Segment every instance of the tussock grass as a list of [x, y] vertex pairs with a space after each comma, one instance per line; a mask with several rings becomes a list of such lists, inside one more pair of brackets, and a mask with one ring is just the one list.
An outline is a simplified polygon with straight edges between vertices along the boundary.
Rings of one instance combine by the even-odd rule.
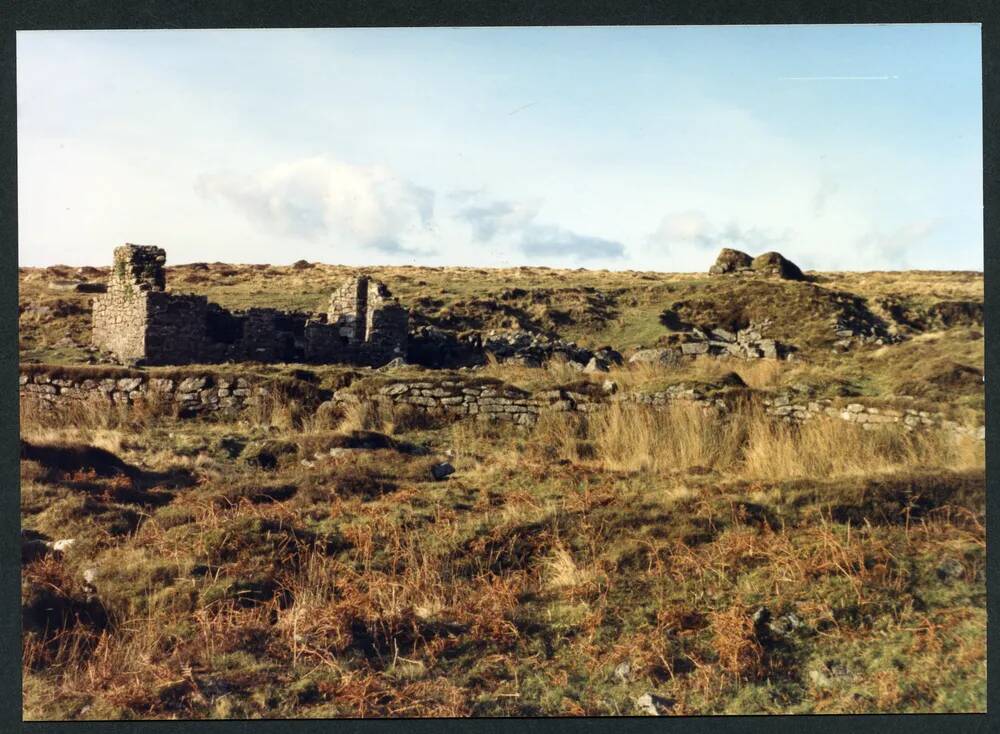
[[800, 427], [775, 421], [759, 420], [749, 424], [747, 445], [744, 450], [743, 476], [760, 479], [841, 476], [874, 476], [907, 472], [929, 468], [944, 468], [963, 470], [981, 467], [985, 460], [983, 442], [971, 438], [961, 437], [939, 430], [918, 431], [906, 433], [894, 428], [866, 430], [857, 425], [838, 420], [813, 420]]
[[655, 472], [685, 471], [697, 467], [716, 467], [725, 468], [732, 465], [737, 457], [745, 427], [740, 420], [719, 420], [712, 411], [674, 402], [662, 411], [643, 406], [633, 406], [617, 403], [610, 409], [591, 419], [596, 455], [604, 467], [611, 470], [649, 470]]
[[22, 435], [28, 430], [40, 428], [54, 429], [71, 427], [88, 430], [112, 429], [131, 430], [141, 430], [161, 419], [168, 420], [177, 416], [178, 412], [176, 404], [160, 397], [154, 391], [129, 406], [109, 401], [102, 396], [93, 396], [76, 401], [51, 404], [38, 400], [28, 399], [20, 401], [20, 420]]
[[932, 468], [967, 470], [983, 466], [984, 457], [982, 441], [933, 430], [905, 433], [894, 427], [872, 430], [840, 420], [815, 419], [802, 425], [785, 423], [765, 414], [759, 405], [749, 401], [738, 403], [732, 412], [724, 414], [679, 400], [661, 409], [637, 404], [615, 403], [605, 410], [587, 417], [554, 413], [543, 416], [534, 429], [533, 439], [535, 450], [550, 459], [586, 463], [610, 471], [650, 472], [663, 475], [702, 469], [750, 479], [777, 480], [817, 477], [876, 476]]
[[414, 406], [403, 404], [394, 404], [388, 400], [362, 399], [346, 405], [343, 409], [342, 418], [338, 426], [340, 431], [377, 431], [390, 434], [400, 434], [404, 432], [443, 425], [451, 422], [443, 412], [436, 412], [429, 410], [422, 410]]

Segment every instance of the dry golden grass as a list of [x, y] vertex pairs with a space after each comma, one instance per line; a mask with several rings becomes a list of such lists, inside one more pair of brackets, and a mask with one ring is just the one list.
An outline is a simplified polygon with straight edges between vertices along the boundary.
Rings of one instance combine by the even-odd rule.
[[111, 402], [99, 395], [70, 402], [50, 404], [37, 400], [21, 400], [20, 405], [20, 423], [23, 431], [41, 427], [50, 428], [103, 429], [142, 430], [153, 421], [177, 417], [176, 405], [153, 394], [136, 401], [132, 406]]
[[722, 420], [714, 410], [676, 401], [662, 409], [618, 403], [592, 418], [591, 427], [596, 454], [603, 467], [612, 470], [647, 470], [659, 473], [685, 471], [695, 468], [728, 468], [736, 461], [746, 427], [739, 418]]
[[982, 300], [984, 292], [984, 280], [982, 272], [918, 271], [884, 271], [882, 272], [825, 272], [821, 274], [827, 287], [857, 292], [868, 296], [888, 294], [912, 293], [944, 299], [967, 300]]
[[940, 430], [903, 432], [896, 425], [870, 431], [843, 420], [818, 418], [800, 425], [777, 420], [753, 402], [743, 402], [727, 415], [679, 399], [662, 408], [615, 402], [608, 409], [588, 416], [548, 414], [540, 419], [533, 432], [533, 445], [547, 457], [590, 464], [611, 471], [644, 471], [667, 474], [703, 469], [754, 479], [778, 480], [817, 477], [885, 475], [929, 468], [968, 470], [984, 466], [984, 442]]
[[875, 476], [909, 472], [932, 467], [965, 470], [979, 468], [985, 463], [983, 442], [970, 437], [958, 436], [942, 430], [903, 432], [895, 426], [869, 430], [843, 420], [812, 420], [799, 427], [770, 419], [749, 422], [747, 442], [743, 452], [743, 476], [761, 479], [785, 479], [837, 476]]
[[[215, 502], [213, 492], [244, 475], [236, 467], [183, 493], [99, 557], [98, 566], [116, 570], [97, 583], [114, 622], [105, 630], [79, 625], [49, 637], [29, 636], [25, 645], [26, 697], [33, 715], [54, 710], [39, 697], [41, 690], [77, 718], [81, 701], [95, 701], [89, 715], [116, 717], [295, 715], [407, 716], [550, 713], [631, 713], [632, 690], [613, 684], [608, 664], [629, 659], [640, 690], [661, 690], [676, 701], [673, 713], [782, 711], [781, 705], [740, 699], [742, 690], [805, 675], [805, 662], [758, 639], [750, 616], [763, 599], [775, 610], [791, 605], [810, 628], [824, 630], [807, 649], [854, 639], [878, 647], [881, 633], [845, 621], [844, 608], [875, 610], [905, 598], [918, 577], [898, 559], [961, 553], [984, 542], [981, 515], [956, 508], [929, 515], [897, 533], [879, 526], [857, 529], [824, 520], [786, 527], [752, 524], [736, 507], [748, 495], [725, 493], [723, 483], [754, 476], [755, 500], [770, 506], [789, 501], [765, 483], [814, 471], [892, 475], [915, 467], [921, 449], [926, 467], [962, 463], [927, 437], [900, 445], [845, 424], [851, 434], [824, 434], [842, 445], [831, 464], [819, 464], [818, 436], [839, 422], [816, 421], [817, 437], [807, 437], [808, 426], [761, 433], [766, 421], [750, 404], [728, 419], [679, 402], [662, 411], [632, 404], [587, 417], [549, 415], [531, 434], [472, 421], [450, 427], [460, 473], [457, 482], [419, 484], [405, 459], [350, 462], [355, 470], [388, 472], [401, 485], [386, 496], [363, 500], [328, 493], [319, 504], [301, 496], [275, 503]], [[959, 655], [971, 671], [981, 659], [971, 648], [979, 621], [951, 602], [924, 623], [901, 601], [884, 614], [892, 634], [918, 629], [898, 644], [934, 671], [948, 655]], [[907, 675], [870, 664], [875, 701], [862, 706], [846, 694], [833, 699], [824, 689], [796, 689], [796, 705], [805, 711], [933, 709], [931, 687], [917, 694]], [[30, 583], [47, 580], [74, 599], [81, 593], [66, 561], [48, 560], [25, 568]], [[274, 580], [274, 595], [249, 602], [218, 589], [263, 575]], [[321, 486], [339, 476], [334, 466], [307, 471], [295, 465], [277, 474], [282, 480]], [[295, 538], [332, 521], [342, 537], [338, 552]], [[93, 438], [127, 453], [144, 439], [112, 429], [89, 429]], [[538, 448], [553, 445], [568, 462], [558, 472]], [[348, 414], [341, 430], [388, 424]], [[278, 434], [301, 441], [322, 435], [297, 425]], [[33, 428], [39, 437], [72, 438], [72, 429]], [[214, 566], [202, 580], [187, 574], [205, 558]], [[755, 461], [771, 462], [774, 476], [760, 477]], [[483, 487], [477, 500], [466, 505], [468, 487]], [[967, 620], [959, 635], [943, 620]], [[248, 687], [272, 692], [254, 698]]]

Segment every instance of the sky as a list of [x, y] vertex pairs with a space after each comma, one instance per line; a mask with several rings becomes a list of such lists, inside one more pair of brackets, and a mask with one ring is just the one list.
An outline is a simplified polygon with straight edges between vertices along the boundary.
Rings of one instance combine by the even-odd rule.
[[19, 254], [21, 265], [108, 265], [113, 247], [126, 242], [162, 246], [171, 262], [287, 263], [301, 259], [351, 265], [547, 266], [670, 271], [705, 271], [723, 246], [756, 254], [775, 249], [806, 269], [983, 269], [981, 52], [979, 24], [804, 26], [445, 28], [168, 31], [38, 31], [17, 33]]

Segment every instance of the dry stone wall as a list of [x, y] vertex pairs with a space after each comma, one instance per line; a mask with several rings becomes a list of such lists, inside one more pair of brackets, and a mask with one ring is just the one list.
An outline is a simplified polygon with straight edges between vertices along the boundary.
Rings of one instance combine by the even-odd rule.
[[[660, 406], [683, 400], [711, 411], [725, 411], [730, 407], [724, 395], [709, 393], [697, 386], [677, 385], [658, 391], [620, 392], [613, 381], [580, 384], [531, 392], [497, 381], [457, 378], [438, 380], [398, 380], [379, 387], [373, 395], [361, 395], [348, 387], [331, 393], [312, 387], [303, 402], [316, 409], [325, 402], [342, 405], [371, 399], [462, 418], [469, 417], [531, 426], [542, 412], [591, 412], [601, 410], [615, 402]], [[57, 367], [48, 370], [35, 367], [20, 374], [20, 399], [44, 406], [69, 405], [90, 399], [126, 406], [152, 400], [176, 405], [181, 415], [213, 414], [219, 411], [238, 412], [257, 404], [276, 389], [273, 382], [260, 377], [208, 374], [168, 377], [137, 370], [114, 376], [62, 376]], [[765, 412], [780, 420], [795, 422], [824, 418], [850, 421], [867, 429], [882, 426], [897, 426], [904, 431], [934, 426], [961, 435], [984, 440], [985, 426], [968, 426], [927, 411], [888, 408], [852, 403], [840, 407], [827, 399], [793, 401], [787, 394], [762, 398]]]
[[857, 424], [866, 429], [874, 429], [887, 425], [897, 425], [905, 430], [913, 430], [925, 427], [937, 427], [958, 434], [977, 438], [985, 440], [985, 426], [964, 425], [956, 421], [947, 419], [942, 414], [911, 408], [896, 408], [871, 406], [860, 403], [850, 403], [844, 406], [835, 406], [831, 399], [820, 399], [794, 403], [788, 396], [778, 396], [773, 398], [764, 398], [765, 412], [789, 422], [801, 422], [820, 417], [836, 418]]
[[[154, 404], [168, 411], [173, 404], [181, 417], [209, 414], [219, 412], [237, 413], [260, 404], [261, 400], [279, 389], [273, 381], [260, 378], [213, 374], [197, 374], [169, 377], [140, 371], [112, 376], [64, 376], [56, 369], [49, 371], [37, 370], [22, 372], [19, 378], [21, 400], [42, 408], [70, 407], [74, 405], [85, 405], [92, 409], [100, 409], [101, 404], [126, 407], [142, 404]], [[305, 403], [317, 406], [330, 396], [328, 392], [316, 390], [302, 397]]]

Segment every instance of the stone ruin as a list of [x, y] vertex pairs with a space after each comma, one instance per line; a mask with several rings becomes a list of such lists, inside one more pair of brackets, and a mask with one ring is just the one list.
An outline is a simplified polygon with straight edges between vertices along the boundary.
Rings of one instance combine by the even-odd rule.
[[[623, 361], [621, 354], [608, 347], [593, 351], [567, 341], [525, 331], [454, 334], [425, 324], [409, 335], [410, 315], [383, 284], [363, 275], [350, 278], [332, 293], [326, 313], [287, 312], [265, 307], [232, 312], [202, 296], [167, 292], [162, 248], [127, 244], [114, 250], [114, 263], [106, 291], [93, 301], [93, 345], [123, 363], [156, 365], [252, 361], [263, 362], [340, 363], [377, 367], [403, 361], [434, 367], [480, 366], [491, 353], [496, 360], [537, 367], [555, 359], [586, 372], [604, 372]], [[636, 353], [630, 361], [669, 365], [701, 355], [740, 359], [781, 358], [795, 350], [766, 336], [767, 322], [732, 331], [722, 328], [691, 328], [681, 335], [681, 344]], [[799, 268], [776, 252], [755, 257], [726, 247], [710, 270], [711, 275], [770, 277], [797, 280], [806, 279]], [[847, 328], [838, 324], [838, 337]]]
[[232, 361], [339, 363], [380, 366], [396, 358], [405, 358], [407, 346], [408, 314], [384, 285], [365, 276], [351, 278], [332, 294], [328, 311], [318, 315], [301, 312], [287, 312], [269, 308], [252, 308], [241, 311], [229, 311], [201, 296], [167, 292], [164, 268], [166, 253], [162, 248], [127, 244], [114, 250], [114, 262], [106, 293], [93, 298], [93, 342], [96, 347], [113, 355], [118, 362], [151, 365], [200, 363], [205, 364]]
[[[350, 362], [354, 364], [380, 366], [396, 358], [406, 359], [409, 314], [393, 297], [385, 285], [366, 276], [359, 276], [348, 280], [331, 295], [325, 322], [312, 319], [305, 324], [306, 361], [321, 362]], [[338, 355], [334, 359], [328, 355]]]

